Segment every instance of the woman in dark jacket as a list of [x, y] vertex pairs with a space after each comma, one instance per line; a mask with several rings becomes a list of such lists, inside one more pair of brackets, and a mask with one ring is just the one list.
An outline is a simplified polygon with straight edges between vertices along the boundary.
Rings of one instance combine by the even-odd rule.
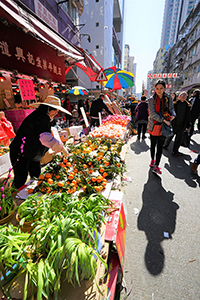
[[141, 130], [142, 132], [142, 139], [144, 139], [146, 138], [145, 134], [147, 129], [148, 117], [148, 104], [146, 102], [146, 96], [142, 96], [141, 98], [141, 102], [136, 106], [135, 110], [136, 114], [136, 118], [135, 121], [138, 127], [138, 135], [137, 139], [140, 140]]
[[174, 108], [176, 113], [176, 117], [172, 122], [173, 131], [174, 135], [166, 139], [163, 148], [167, 149], [175, 134], [175, 140], [174, 142], [172, 154], [175, 155], [183, 155], [182, 153], [178, 151], [181, 144], [183, 133], [185, 129], [189, 132], [190, 124], [190, 109], [191, 105], [187, 100], [187, 94], [185, 91], [181, 92], [177, 100], [174, 104]]
[[14, 178], [13, 185], [18, 189], [25, 184], [29, 173], [31, 177], [39, 177], [41, 170], [40, 161], [50, 147], [54, 152], [60, 152], [62, 151], [64, 155], [67, 155], [67, 151], [62, 143], [56, 139], [51, 135], [51, 129], [53, 118], [58, 114], [59, 110], [64, 112], [70, 114], [68, 111], [61, 107], [61, 103], [59, 98], [52, 96], [48, 96], [43, 103], [37, 103], [32, 106], [40, 106], [28, 116], [25, 118], [17, 132], [15, 137], [10, 146], [10, 157], [14, 172]]

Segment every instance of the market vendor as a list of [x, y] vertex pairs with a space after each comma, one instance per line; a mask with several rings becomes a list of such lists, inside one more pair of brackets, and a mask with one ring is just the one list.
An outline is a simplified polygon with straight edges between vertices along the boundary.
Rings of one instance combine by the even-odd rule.
[[91, 121], [90, 123], [90, 127], [95, 126], [99, 126], [99, 113], [101, 113], [104, 108], [108, 114], [113, 115], [113, 113], [112, 113], [104, 102], [104, 97], [105, 97], [103, 93], [101, 94], [100, 94], [99, 98], [93, 100], [91, 105], [90, 112]]
[[48, 96], [43, 103], [35, 103], [31, 105], [38, 108], [25, 118], [17, 132], [15, 137], [10, 146], [10, 159], [13, 167], [14, 173], [14, 178], [13, 185], [18, 189], [25, 184], [27, 179], [28, 175], [32, 178], [39, 176], [41, 172], [41, 168], [40, 161], [50, 147], [55, 153], [62, 152], [65, 157], [69, 154], [67, 150], [62, 143], [52, 136], [51, 132], [51, 128], [53, 119], [58, 113], [60, 111], [72, 115], [67, 110], [62, 107], [60, 99], [54, 96]]

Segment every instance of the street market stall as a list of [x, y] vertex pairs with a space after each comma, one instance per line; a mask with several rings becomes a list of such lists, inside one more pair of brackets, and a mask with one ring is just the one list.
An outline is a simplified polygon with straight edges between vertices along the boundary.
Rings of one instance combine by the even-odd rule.
[[[112, 122], [124, 124], [124, 133], [121, 138], [93, 137], [91, 133], [83, 143], [69, 146], [70, 154], [68, 158], [64, 158], [59, 155], [54, 156], [52, 161], [45, 168], [39, 178], [27, 183], [17, 194], [19, 226], [15, 227], [11, 225], [0, 227], [1, 238], [0, 243], [0, 257], [2, 274], [0, 283], [3, 283], [2, 292], [17, 299], [28, 299], [31, 293], [35, 294], [34, 299], [42, 299], [42, 297], [50, 299], [87, 299], [92, 296], [96, 299], [114, 299], [116, 291], [116, 283], [122, 281], [124, 265], [126, 222], [126, 211], [124, 203], [124, 196], [121, 190], [121, 179], [125, 166], [120, 157], [122, 151], [128, 119], [113, 116], [112, 120], [105, 120], [105, 126]], [[14, 279], [6, 280], [6, 270], [14, 274]], [[25, 220], [30, 222], [29, 232], [24, 233]], [[18, 224], [14, 218], [13, 223]], [[114, 243], [117, 248], [112, 248]], [[30, 291], [29, 284], [33, 287]]]

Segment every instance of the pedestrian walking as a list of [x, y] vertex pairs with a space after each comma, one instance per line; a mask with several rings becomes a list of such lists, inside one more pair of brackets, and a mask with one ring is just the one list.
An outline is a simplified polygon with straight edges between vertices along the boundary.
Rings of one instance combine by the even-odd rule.
[[133, 132], [134, 133], [136, 133], [135, 129], [137, 128], [135, 120], [136, 116], [136, 112], [135, 109], [137, 105], [138, 104], [136, 99], [134, 95], [131, 95], [130, 107], [131, 115], [131, 121]]
[[183, 133], [185, 130], [189, 132], [190, 128], [190, 111], [191, 105], [187, 100], [188, 95], [187, 92], [183, 91], [183, 93], [182, 91], [174, 104], [174, 109], [176, 114], [176, 118], [172, 121], [173, 132], [174, 134], [170, 137], [166, 138], [163, 148], [167, 149], [174, 136], [175, 136], [175, 139], [172, 152], [173, 155], [183, 155], [180, 151], [179, 153], [179, 148], [181, 144]]
[[140, 136], [142, 131], [142, 139], [144, 139], [146, 138], [145, 134], [147, 129], [148, 117], [148, 105], [146, 101], [146, 96], [143, 95], [141, 98], [141, 102], [136, 106], [135, 110], [136, 114], [136, 118], [135, 121], [137, 125], [137, 129], [138, 133], [137, 139], [140, 140]]
[[198, 89], [197, 89], [193, 92], [193, 96], [191, 100], [190, 98], [191, 108], [191, 121], [190, 134], [190, 138], [193, 134], [194, 130], [194, 126], [195, 122], [198, 118], [200, 113], [200, 90]]
[[173, 93], [170, 93], [171, 97], [172, 97], [173, 103], [176, 103], [177, 99], [177, 96], [175, 92], [171, 92]]
[[159, 169], [159, 165], [161, 158], [163, 145], [166, 137], [162, 134], [161, 125], [163, 123], [170, 127], [170, 121], [172, 121], [176, 115], [173, 106], [173, 102], [172, 97], [165, 92], [166, 85], [164, 80], [158, 80], [155, 85], [155, 92], [153, 96], [149, 98], [148, 103], [149, 115], [147, 128], [150, 135], [150, 151], [151, 159], [150, 166], [153, 172], [158, 174], [162, 174], [160, 167]]

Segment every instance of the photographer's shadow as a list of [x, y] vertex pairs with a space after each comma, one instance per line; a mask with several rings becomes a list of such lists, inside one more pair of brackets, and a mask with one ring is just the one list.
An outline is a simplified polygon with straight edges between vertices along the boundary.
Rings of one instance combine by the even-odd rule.
[[138, 229], [144, 231], [146, 235], [148, 242], [145, 253], [145, 264], [148, 271], [153, 275], [157, 275], [161, 273], [163, 269], [165, 257], [161, 242], [166, 238], [171, 238], [175, 230], [177, 209], [180, 207], [172, 200], [174, 195], [171, 191], [166, 192], [162, 186], [160, 177], [152, 173], [151, 169], [149, 172], [149, 178], [147, 182], [144, 186], [143, 194], [142, 195], [143, 201], [143, 205], [138, 217]]

